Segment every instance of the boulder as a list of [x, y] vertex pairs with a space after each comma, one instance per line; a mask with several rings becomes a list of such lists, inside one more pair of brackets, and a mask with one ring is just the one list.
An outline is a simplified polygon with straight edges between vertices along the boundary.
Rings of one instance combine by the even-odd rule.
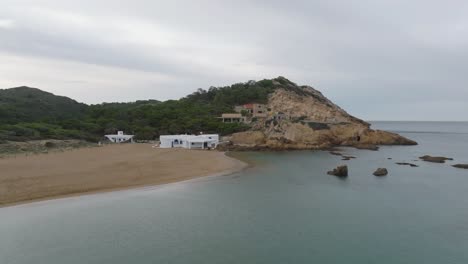
[[444, 157], [438, 156], [434, 156], [426, 155], [418, 158], [424, 161], [436, 163], [445, 163], [446, 160], [454, 160], [451, 158]]
[[341, 165], [331, 171], [328, 171], [327, 174], [329, 175], [333, 175], [339, 177], [343, 177], [343, 178], [348, 176], [348, 167], [345, 165]]
[[388, 170], [385, 168], [379, 168], [372, 174], [375, 176], [386, 176], [388, 174]]
[[464, 169], [468, 169], [468, 164], [454, 164], [456, 165], [452, 165], [453, 167], [458, 168]]

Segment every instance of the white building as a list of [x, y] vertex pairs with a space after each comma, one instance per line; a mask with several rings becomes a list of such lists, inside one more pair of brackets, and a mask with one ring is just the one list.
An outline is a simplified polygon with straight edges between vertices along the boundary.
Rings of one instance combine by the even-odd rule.
[[119, 132], [115, 135], [106, 135], [104, 136], [112, 142], [117, 143], [129, 142], [133, 142], [133, 139], [134, 135], [124, 135], [124, 132], [122, 131], [117, 131]]
[[176, 148], [197, 149], [201, 149], [216, 148], [219, 142], [219, 135], [215, 134], [207, 134], [205, 135], [164, 135], [160, 136], [160, 148]]

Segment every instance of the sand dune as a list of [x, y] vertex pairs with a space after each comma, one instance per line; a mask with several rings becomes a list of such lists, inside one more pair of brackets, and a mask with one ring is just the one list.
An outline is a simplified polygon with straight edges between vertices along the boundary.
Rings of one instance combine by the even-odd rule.
[[243, 168], [246, 165], [242, 162], [226, 156], [222, 152], [178, 149], [163, 149], [153, 148], [147, 144], [122, 144], [94, 148], [80, 149], [66, 152], [9, 158], [0, 160], [0, 206], [21, 202], [94, 192], [114, 190], [147, 185], [155, 185], [185, 180], [208, 175], [229, 173]]

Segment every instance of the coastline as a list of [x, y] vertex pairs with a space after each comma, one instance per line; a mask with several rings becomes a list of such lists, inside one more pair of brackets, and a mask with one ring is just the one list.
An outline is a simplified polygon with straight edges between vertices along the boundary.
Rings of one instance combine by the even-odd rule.
[[241, 171], [253, 165], [237, 157], [231, 153], [212, 151], [152, 148], [150, 144], [125, 144], [86, 149], [79, 149], [64, 152], [12, 158], [0, 159], [2, 170], [0, 174], [0, 208], [71, 197], [136, 189], [182, 182], [204, 177], [212, 177], [228, 175]]

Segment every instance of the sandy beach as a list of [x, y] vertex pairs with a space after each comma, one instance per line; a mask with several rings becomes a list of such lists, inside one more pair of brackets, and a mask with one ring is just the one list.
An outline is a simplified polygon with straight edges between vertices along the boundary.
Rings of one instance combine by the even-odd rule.
[[151, 185], [157, 185], [186, 180], [203, 176], [227, 174], [240, 170], [245, 167], [245, 163], [227, 156], [223, 152], [179, 149], [165, 149], [153, 148], [148, 144], [124, 144], [90, 148], [86, 148], [63, 152], [0, 159], [0, 206], [4, 206], [24, 202], [74, 195], [123, 189]]

